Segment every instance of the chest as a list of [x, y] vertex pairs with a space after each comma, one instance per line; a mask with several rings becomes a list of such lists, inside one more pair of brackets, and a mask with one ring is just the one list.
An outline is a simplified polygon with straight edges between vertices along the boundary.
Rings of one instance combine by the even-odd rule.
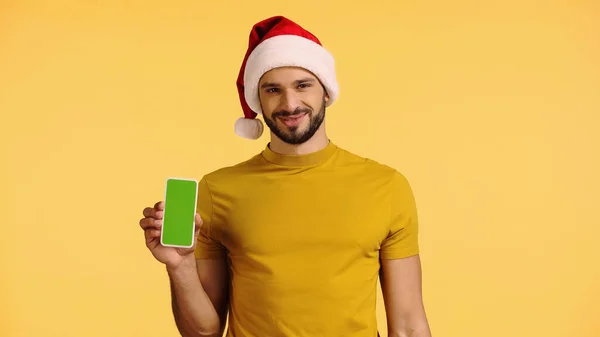
[[251, 184], [252, 188], [243, 188], [243, 192], [229, 197], [229, 203], [223, 213], [222, 241], [232, 256], [288, 256], [292, 254], [310, 256], [324, 256], [332, 252], [343, 252], [349, 255], [375, 256], [388, 231], [390, 216], [390, 202], [385, 187], [366, 181], [354, 181], [344, 184], [340, 180], [316, 179], [299, 176], [275, 180], [266, 178], [261, 181]]

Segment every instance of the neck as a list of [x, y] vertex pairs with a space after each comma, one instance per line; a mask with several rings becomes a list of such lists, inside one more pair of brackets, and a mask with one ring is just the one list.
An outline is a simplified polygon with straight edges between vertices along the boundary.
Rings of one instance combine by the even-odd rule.
[[316, 152], [325, 148], [329, 143], [329, 139], [325, 131], [324, 122], [317, 132], [313, 136], [313, 137], [304, 143], [295, 145], [286, 143], [274, 135], [271, 135], [271, 141], [269, 146], [272, 151], [278, 153], [286, 155], [301, 155]]

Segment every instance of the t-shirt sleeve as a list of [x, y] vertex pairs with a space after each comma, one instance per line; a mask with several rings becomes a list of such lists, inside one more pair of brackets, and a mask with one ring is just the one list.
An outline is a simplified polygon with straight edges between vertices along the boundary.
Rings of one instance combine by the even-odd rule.
[[213, 228], [215, 226], [213, 201], [210, 189], [205, 176], [199, 182], [198, 187], [197, 210], [203, 222], [203, 224], [200, 229], [194, 252], [197, 259], [214, 259], [225, 258], [226, 250], [217, 237]]
[[416, 204], [412, 189], [406, 178], [398, 172], [396, 172], [391, 183], [391, 200], [390, 226], [388, 234], [382, 244], [380, 251], [380, 257], [383, 259], [394, 259], [403, 258], [415, 255], [419, 253], [418, 231], [418, 220]]

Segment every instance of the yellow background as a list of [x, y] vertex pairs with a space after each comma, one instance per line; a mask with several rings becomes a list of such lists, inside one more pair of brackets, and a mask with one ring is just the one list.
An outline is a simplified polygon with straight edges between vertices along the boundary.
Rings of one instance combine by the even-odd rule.
[[[341, 91], [340, 100], [329, 110], [328, 131], [337, 145], [396, 167], [408, 177], [414, 188], [420, 212], [425, 301], [434, 337], [600, 336], [600, 256], [599, 239], [600, 162], [600, 5], [594, 1], [541, 2], [537, 1], [370, 1], [355, 5], [340, 1], [203, 2], [199, 1], [2, 1], [0, 7], [1, 218], [1, 336], [18, 337], [175, 336], [166, 273], [147, 251], [138, 222], [143, 208], [161, 199], [166, 176], [198, 177], [214, 169], [239, 162], [262, 150], [269, 135], [253, 142], [234, 136], [233, 121], [242, 115], [234, 84], [252, 24], [270, 15], [285, 14], [316, 34], [336, 57]], [[385, 317], [380, 301], [378, 318], [385, 336]]]

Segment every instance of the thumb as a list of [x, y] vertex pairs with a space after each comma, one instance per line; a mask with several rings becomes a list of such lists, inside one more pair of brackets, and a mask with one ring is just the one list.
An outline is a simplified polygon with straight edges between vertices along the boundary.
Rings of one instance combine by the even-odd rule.
[[196, 213], [195, 218], [195, 225], [196, 223], [194, 235], [197, 236], [199, 235], [200, 231], [201, 228], [203, 224], [203, 219], [202, 221], [201, 217], [199, 213]]

